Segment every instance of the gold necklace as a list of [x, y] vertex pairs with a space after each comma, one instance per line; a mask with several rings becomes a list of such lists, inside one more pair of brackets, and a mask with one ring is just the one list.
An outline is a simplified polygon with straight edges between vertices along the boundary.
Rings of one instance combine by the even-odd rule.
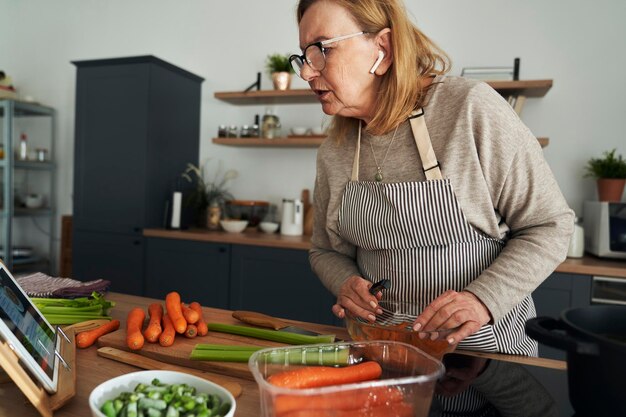
[[374, 177], [376, 182], [380, 182], [383, 180], [383, 176], [382, 169], [387, 158], [387, 156], [396, 136], [397, 130], [398, 132], [399, 124], [395, 130], [389, 145], [388, 146], [385, 154], [381, 164], [379, 165], [374, 151], [373, 149], [371, 137], [369, 139], [370, 148], [375, 161], [377, 171]]

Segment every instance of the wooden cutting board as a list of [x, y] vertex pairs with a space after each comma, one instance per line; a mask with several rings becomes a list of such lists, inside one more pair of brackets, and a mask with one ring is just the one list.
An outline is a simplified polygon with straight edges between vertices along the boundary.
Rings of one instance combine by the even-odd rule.
[[[253, 379], [252, 375], [248, 368], [247, 363], [221, 362], [195, 361], [188, 358], [194, 347], [198, 343], [268, 347], [285, 346], [285, 344], [223, 333], [211, 332], [206, 336], [189, 339], [177, 334], [174, 344], [168, 347], [163, 347], [156, 343], [146, 343], [141, 350], [132, 352], [149, 358], [168, 363], [221, 374], [249, 379]], [[100, 337], [97, 342], [97, 347], [110, 347], [125, 351], [131, 351], [126, 344], [126, 330], [122, 328], [116, 331]]]

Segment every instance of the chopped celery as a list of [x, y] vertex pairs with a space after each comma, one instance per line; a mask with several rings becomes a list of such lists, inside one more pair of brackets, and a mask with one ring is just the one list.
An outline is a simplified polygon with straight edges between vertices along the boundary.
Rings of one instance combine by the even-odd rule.
[[215, 323], [208, 323], [208, 330], [213, 331], [241, 335], [255, 338], [275, 341], [290, 344], [305, 344], [332, 343], [335, 339], [335, 335], [326, 335], [310, 336], [281, 331], [262, 329], [244, 326]]

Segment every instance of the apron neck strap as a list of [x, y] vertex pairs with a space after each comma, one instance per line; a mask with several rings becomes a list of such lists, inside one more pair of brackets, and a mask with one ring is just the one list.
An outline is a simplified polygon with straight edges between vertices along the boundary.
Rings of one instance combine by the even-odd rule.
[[[439, 163], [436, 158], [425, 122], [424, 112], [422, 108], [411, 113], [409, 120], [414, 138], [422, 164], [425, 175], [427, 180], [432, 180], [443, 179]], [[357, 141], [351, 176], [351, 181], [358, 181], [362, 124], [360, 119], [358, 130]]]
[[425, 122], [424, 112], [421, 108], [411, 113], [409, 119], [415, 142], [422, 162], [423, 170], [427, 180], [434, 180], [443, 179], [439, 163], [434, 152], [429, 134]]

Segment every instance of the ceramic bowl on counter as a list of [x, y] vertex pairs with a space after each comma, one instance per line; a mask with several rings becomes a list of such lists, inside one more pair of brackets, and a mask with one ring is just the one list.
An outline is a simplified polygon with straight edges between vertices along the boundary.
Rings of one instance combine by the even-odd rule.
[[228, 219], [245, 220], [249, 221], [249, 227], [256, 227], [266, 215], [268, 213], [270, 205], [268, 201], [242, 200], [232, 200], [226, 202], [226, 215]]
[[273, 222], [260, 222], [259, 225], [260, 230], [264, 232], [265, 233], [271, 234], [276, 232], [277, 231], [279, 227], [279, 223]]
[[231, 406], [224, 405], [220, 408], [224, 410], [223, 417], [230, 417], [234, 416], [236, 407], [236, 402], [231, 393], [219, 385], [199, 377], [180, 372], [170, 371], [153, 370], [149, 371], [142, 371], [125, 374], [106, 381], [94, 388], [89, 397], [89, 404], [91, 411], [93, 417], [108, 417], [100, 410], [107, 400], [113, 400], [124, 392], [134, 392], [138, 384], [150, 385], [155, 378], [162, 384], [186, 384], [191, 387], [195, 388], [196, 395], [201, 394], [207, 394], [209, 397], [216, 396], [220, 404], [228, 403]]
[[223, 230], [230, 233], [240, 233], [245, 230], [249, 223], [247, 220], [224, 219], [220, 220], [220, 224]]
[[438, 359], [442, 358], [445, 353], [452, 352], [457, 345], [450, 345], [446, 337], [456, 329], [427, 332], [420, 332], [412, 330], [412, 325], [419, 312], [416, 305], [408, 303], [385, 301], [380, 301], [379, 306], [383, 310], [383, 314], [377, 316], [376, 321], [372, 323], [353, 314], [346, 309], [345, 321], [348, 332], [353, 340], [363, 341], [368, 340], [390, 340], [407, 343], [420, 349]]
[[[442, 363], [414, 347], [404, 343], [389, 341], [368, 341], [269, 348], [257, 351], [251, 357], [248, 363], [251, 372], [259, 387], [260, 399], [260, 413], [261, 417], [300, 416], [333, 417], [339, 415], [381, 417], [396, 416], [428, 416], [436, 380], [445, 372]], [[379, 377], [366, 381], [308, 388], [289, 388], [272, 384], [278, 373], [298, 370], [304, 366], [311, 367], [319, 366], [344, 368], [368, 361], [376, 361], [382, 370]]]

